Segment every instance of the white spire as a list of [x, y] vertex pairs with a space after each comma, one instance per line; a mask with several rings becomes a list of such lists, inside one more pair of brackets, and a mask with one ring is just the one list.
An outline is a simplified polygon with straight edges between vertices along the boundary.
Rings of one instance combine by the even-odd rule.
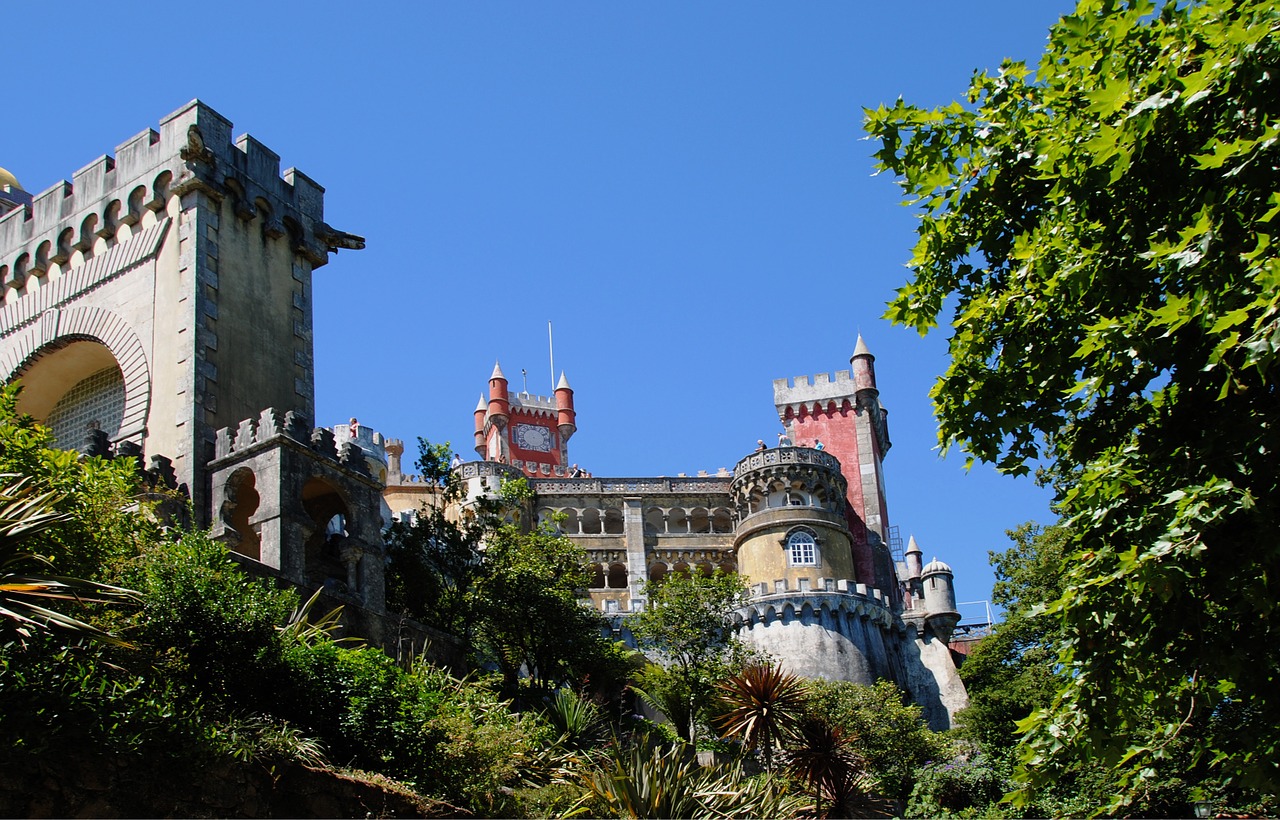
[[568, 382], [564, 371], [562, 371], [560, 377], [559, 381], [556, 386], [555, 390], [564, 389], [572, 389]]

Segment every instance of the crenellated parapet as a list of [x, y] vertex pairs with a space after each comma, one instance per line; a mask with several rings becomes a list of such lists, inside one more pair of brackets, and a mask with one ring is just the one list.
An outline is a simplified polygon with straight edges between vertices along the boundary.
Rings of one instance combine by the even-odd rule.
[[[324, 589], [329, 597], [377, 617], [385, 612], [383, 521], [380, 504], [382, 485], [369, 472], [363, 450], [349, 441], [337, 447], [332, 429], [311, 427], [306, 418], [293, 410], [283, 414], [270, 407], [255, 417], [242, 420], [237, 426], [218, 429], [215, 439], [215, 458], [209, 465], [214, 536], [247, 560], [258, 562], [304, 590]], [[375, 617], [366, 628], [378, 632], [382, 624]], [[365, 633], [377, 643], [383, 635]]]
[[835, 372], [834, 379], [830, 373], [819, 373], [815, 375], [799, 375], [792, 379], [782, 378], [773, 381], [774, 395], [774, 404], [780, 408], [789, 408], [798, 415], [802, 406], [811, 411], [815, 405], [826, 405], [833, 402], [838, 404], [843, 399], [853, 400], [856, 395], [858, 387], [849, 370], [840, 370]]
[[162, 120], [159, 130], [147, 129], [74, 173], [70, 181], [61, 181], [0, 216], [0, 280], [7, 289], [24, 289], [30, 276], [44, 277], [55, 264], [63, 271], [147, 227], [168, 211], [171, 198], [201, 191], [216, 202], [231, 198], [237, 219], [258, 222], [265, 238], [287, 238], [294, 252], [305, 259], [312, 268], [324, 265], [331, 251], [363, 248], [364, 239], [335, 230], [323, 221], [323, 188], [297, 169], [280, 170], [280, 156], [247, 134], [232, 141], [232, 123], [197, 99]]
[[280, 444], [282, 439], [287, 439], [293, 446], [309, 449], [318, 457], [331, 461], [350, 471], [365, 477], [370, 477], [370, 472], [361, 447], [347, 440], [339, 447], [333, 431], [325, 428], [311, 428], [304, 416], [292, 410], [282, 414], [274, 408], [266, 408], [257, 418], [243, 419], [236, 428], [223, 427], [215, 433], [215, 463], [234, 456], [241, 456]]

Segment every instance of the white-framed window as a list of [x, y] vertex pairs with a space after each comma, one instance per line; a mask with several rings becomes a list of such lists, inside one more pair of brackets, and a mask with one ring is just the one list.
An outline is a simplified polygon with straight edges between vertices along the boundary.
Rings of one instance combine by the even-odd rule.
[[787, 545], [789, 562], [789, 566], [817, 566], [817, 544], [813, 535], [803, 530], [792, 533], [788, 538]]

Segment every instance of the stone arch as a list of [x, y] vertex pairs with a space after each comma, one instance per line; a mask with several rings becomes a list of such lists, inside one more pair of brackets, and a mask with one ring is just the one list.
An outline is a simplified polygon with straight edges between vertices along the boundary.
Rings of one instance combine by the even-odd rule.
[[628, 573], [627, 568], [624, 564], [615, 562], [609, 566], [608, 570], [607, 581], [608, 587], [612, 589], [627, 589]]
[[594, 562], [591, 566], [591, 573], [590, 588], [595, 589], [605, 588], [606, 584], [605, 572], [602, 565]]
[[348, 591], [348, 573], [342, 562], [341, 548], [353, 529], [351, 518], [352, 505], [338, 486], [322, 478], [312, 477], [303, 484], [299, 499], [307, 516], [312, 522], [311, 533], [304, 546], [304, 576], [308, 584]]
[[582, 513], [579, 533], [586, 534], [601, 534], [603, 530], [602, 522], [599, 510], [595, 508], [587, 508]]
[[107, 241], [108, 245], [115, 245], [115, 236], [118, 229], [121, 217], [122, 203], [117, 199], [108, 203], [103, 212], [102, 225], [97, 234]]
[[152, 200], [147, 206], [153, 210], [158, 211], [164, 208], [167, 202], [173, 177], [172, 172], [166, 170], [159, 173], [154, 180], [152, 186]]
[[141, 219], [145, 205], [146, 197], [146, 190], [145, 186], [139, 185], [132, 190], [129, 195], [127, 201], [127, 211], [122, 220], [127, 224], [133, 225], [138, 223]]
[[659, 561], [650, 566], [648, 570], [648, 576], [650, 581], [656, 584], [661, 582], [665, 578], [669, 571], [666, 563]]
[[256, 477], [250, 468], [242, 467], [235, 470], [228, 478], [224, 486], [224, 499], [220, 516], [226, 528], [223, 539], [230, 542], [229, 549], [257, 560], [261, 560], [261, 541], [258, 531], [251, 525], [251, 518], [260, 506], [261, 498], [256, 487]]
[[[37, 322], [10, 338], [0, 359], [0, 378], [7, 382], [30, 374], [42, 368], [41, 361], [79, 343], [96, 343], [106, 348], [121, 371], [125, 394], [123, 415], [117, 440], [137, 438], [145, 429], [150, 400], [151, 383], [146, 354], [141, 342], [122, 317], [94, 306], [78, 306], [61, 310], [56, 308], [46, 311]], [[82, 378], [91, 374], [87, 372], [76, 374], [74, 368], [63, 375], [60, 395], [77, 382], [65, 383], [75, 376]]]
[[647, 535], [656, 535], [665, 532], [663, 517], [663, 512], [660, 508], [654, 507], [650, 507], [645, 510], [644, 515], [644, 533]]
[[624, 517], [621, 509], [614, 507], [610, 507], [605, 510], [603, 518], [604, 521], [603, 528], [605, 534], [621, 535], [624, 531]]
[[668, 517], [667, 532], [673, 534], [683, 534], [689, 532], [689, 520], [684, 509], [678, 507], [670, 509]]
[[709, 513], [707, 509], [703, 507], [696, 507], [691, 510], [689, 530], [691, 533], [704, 534], [711, 532], [711, 521]]
[[732, 533], [733, 529], [732, 516], [730, 510], [726, 508], [716, 508], [713, 513], [711, 525], [713, 533]]

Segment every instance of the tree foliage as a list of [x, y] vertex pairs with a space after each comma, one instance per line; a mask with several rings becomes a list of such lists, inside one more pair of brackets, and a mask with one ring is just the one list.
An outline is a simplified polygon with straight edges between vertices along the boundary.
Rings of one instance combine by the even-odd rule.
[[907, 200], [922, 210], [911, 281], [897, 293], [887, 316], [926, 333], [949, 313], [951, 364], [933, 391], [942, 441], [1015, 475], [1044, 465], [1072, 534], [1062, 593], [1046, 610], [1062, 627], [1062, 682], [1051, 705], [1029, 717], [1021, 780], [1028, 786], [1046, 783], [1073, 760], [1095, 758], [1118, 771], [1126, 799], [1185, 736], [1199, 737], [1190, 754], [1231, 781], [1274, 793], [1280, 786], [1280, 699], [1276, 607], [1280, 597], [1277, 353], [1280, 348], [1280, 265], [1271, 239], [1280, 204], [1280, 9], [1271, 0], [1210, 0], [1154, 6], [1147, 0], [1086, 0], [1054, 26], [1037, 72], [1007, 62], [998, 74], [976, 73], [966, 104], [928, 111], [901, 103], [867, 113], [867, 128], [881, 143], [878, 166], [897, 175]]
[[1061, 597], [1066, 555], [1070, 553], [1070, 532], [1062, 526], [1043, 528], [1029, 522], [1007, 533], [1014, 545], [1002, 552], [989, 554], [996, 578], [991, 600], [1005, 612], [1001, 622], [993, 626], [992, 633], [978, 642], [959, 670], [969, 695], [969, 706], [956, 716], [963, 734], [980, 744], [989, 755], [999, 758], [1015, 745], [1020, 735], [1016, 725], [1036, 710], [1049, 706], [1062, 682], [1057, 661], [1060, 645], [1059, 622], [1044, 615], [1044, 605]]
[[697, 724], [707, 719], [716, 699], [716, 685], [747, 664], [751, 654], [733, 631], [733, 614], [748, 598], [745, 584], [739, 576], [716, 570], [713, 574], [689, 573], [670, 573], [659, 581], [648, 580], [643, 591], [649, 604], [628, 622], [639, 647], [660, 664], [666, 674], [648, 674], [641, 685], [655, 704], [667, 699], [681, 702], [681, 708], [663, 709], [672, 720], [680, 737], [688, 742], [694, 740]]

